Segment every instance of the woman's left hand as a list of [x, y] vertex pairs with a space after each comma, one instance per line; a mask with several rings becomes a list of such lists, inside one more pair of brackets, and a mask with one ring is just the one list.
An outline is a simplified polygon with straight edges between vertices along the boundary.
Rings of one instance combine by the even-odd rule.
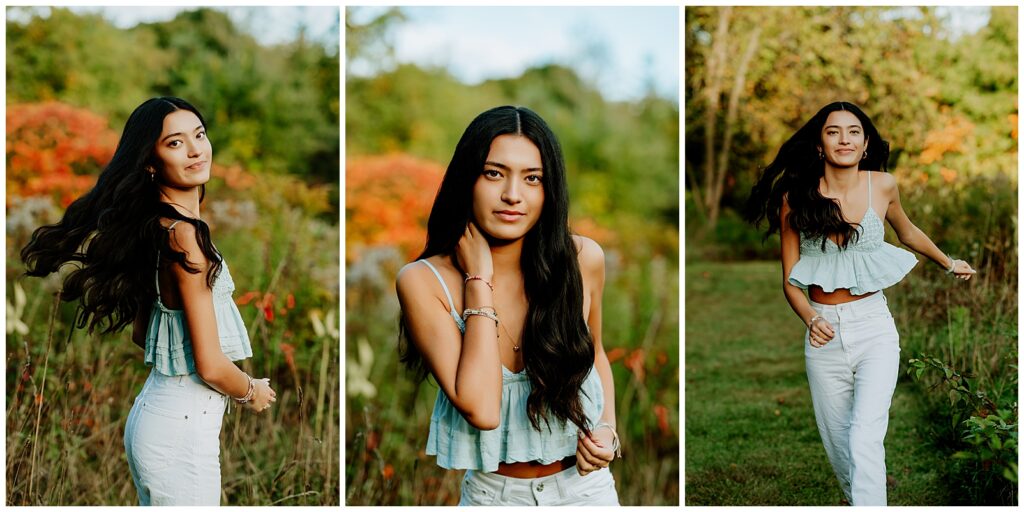
[[615, 455], [612, 449], [614, 438], [612, 433], [607, 427], [591, 431], [590, 437], [581, 434], [578, 439], [576, 455], [577, 459], [576, 464], [577, 470], [582, 477], [592, 472], [608, 466], [613, 459]]
[[976, 272], [966, 261], [960, 260], [955, 260], [954, 262], [953, 273], [954, 277], [965, 280], [969, 280]]

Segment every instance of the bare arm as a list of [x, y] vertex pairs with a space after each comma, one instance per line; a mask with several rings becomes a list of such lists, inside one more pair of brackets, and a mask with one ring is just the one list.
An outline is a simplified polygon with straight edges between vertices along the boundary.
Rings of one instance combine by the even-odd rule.
[[602, 342], [602, 308], [603, 290], [605, 278], [605, 265], [603, 249], [593, 240], [583, 238], [581, 251], [579, 257], [582, 275], [585, 281], [589, 283], [590, 306], [587, 322], [594, 345], [595, 355], [595, 367], [598, 373], [602, 384], [605, 406], [600, 420], [616, 428], [615, 395], [613, 376], [608, 358]]
[[[434, 275], [424, 264], [415, 262], [403, 267], [397, 278], [397, 291], [406, 326], [408, 336], [423, 357], [427, 366], [450, 401], [470, 425], [482, 430], [491, 430], [498, 427], [500, 413], [502, 374], [497, 341], [497, 328], [491, 319], [472, 315], [466, 320], [466, 334], [460, 333], [449, 311], [447, 301]], [[466, 285], [464, 308], [477, 308], [494, 305], [490, 289], [479, 281], [471, 281]]]
[[792, 269], [800, 257], [800, 234], [790, 227], [788, 220], [790, 210], [787, 199], [783, 198], [780, 216], [780, 228], [782, 271], [782, 282], [784, 294], [792, 309], [801, 319], [806, 326], [816, 314], [803, 290], [789, 282], [789, 277]]
[[611, 428], [595, 428], [590, 435], [581, 437], [577, 442], [576, 461], [578, 473], [584, 475], [609, 465], [615, 455], [613, 448], [617, 423], [613, 374], [602, 341], [602, 302], [605, 277], [605, 267], [604, 254], [600, 246], [594, 241], [584, 237], [574, 237], [580, 246], [579, 259], [580, 270], [590, 299], [589, 311], [587, 321], [595, 351], [595, 368], [601, 381], [604, 398], [604, 407], [599, 422], [608, 424]]
[[[233, 398], [240, 398], [247, 395], [250, 378], [225, 356], [221, 348], [214, 309], [212, 291], [207, 285], [207, 270], [210, 263], [203, 254], [195, 238], [195, 228], [190, 224], [181, 222], [170, 233], [170, 244], [175, 251], [185, 251], [187, 260], [192, 267], [201, 269], [199, 273], [190, 273], [177, 264], [171, 266], [173, 276], [179, 290], [191, 340], [196, 370], [201, 379], [219, 392]], [[254, 379], [256, 391], [253, 401], [253, 409], [258, 411], [272, 399], [274, 393], [264, 381]]]
[[[886, 198], [888, 202], [885, 217], [895, 231], [900, 242], [920, 254], [930, 259], [945, 270], [950, 268], [953, 263], [952, 259], [935, 245], [933, 241], [909, 219], [902, 207], [897, 183], [894, 177], [886, 173], [877, 173]], [[974, 272], [966, 262], [959, 262], [954, 270], [958, 277], [969, 278]]]
[[[781, 254], [783, 271], [782, 276], [784, 294], [792, 309], [808, 327], [810, 331], [809, 341], [813, 347], [818, 348], [830, 341], [834, 336], [834, 330], [830, 323], [817, 315], [816, 311], [812, 308], [808, 299], [803, 290], [789, 282], [790, 273], [800, 257], [800, 234], [792, 229], [788, 221], [788, 217], [791, 211], [788, 205], [788, 200], [784, 196], [780, 214], [780, 226]], [[812, 325], [811, 320], [815, 320]]]

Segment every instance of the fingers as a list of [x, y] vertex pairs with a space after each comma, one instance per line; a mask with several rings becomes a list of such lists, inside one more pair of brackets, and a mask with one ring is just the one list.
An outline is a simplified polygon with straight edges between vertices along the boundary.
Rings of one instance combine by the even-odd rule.
[[600, 447], [592, 438], [585, 436], [580, 436], [578, 440], [576, 453], [577, 459], [577, 467], [578, 473], [582, 476], [598, 470], [608, 466], [615, 456], [611, 450]]
[[601, 467], [607, 466], [614, 458], [614, 454], [612, 450], [599, 445], [592, 437], [584, 436], [580, 440], [583, 447], [588, 453], [592, 457], [591, 462]]
[[835, 335], [834, 329], [828, 321], [822, 318], [814, 322], [809, 330], [809, 341], [813, 348], [820, 348], [822, 347], [833, 339]]
[[577, 470], [580, 476], [585, 476], [590, 473], [599, 469], [599, 467], [586, 458], [585, 451], [580, 442], [578, 444], [576, 453], [577, 463], [576, 461]]

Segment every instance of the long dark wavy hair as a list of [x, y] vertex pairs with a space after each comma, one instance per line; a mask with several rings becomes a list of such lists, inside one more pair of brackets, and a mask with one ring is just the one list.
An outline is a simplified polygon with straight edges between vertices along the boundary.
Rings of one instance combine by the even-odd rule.
[[[568, 226], [569, 201], [564, 160], [560, 146], [554, 134], [539, 115], [524, 107], [502, 106], [483, 112], [470, 123], [458, 143], [437, 194], [429, 217], [426, 247], [417, 260], [439, 254], [449, 256], [454, 266], [461, 270], [455, 254], [457, 245], [472, 217], [472, 190], [483, 169], [493, 138], [507, 134], [521, 135], [533, 142], [540, 151], [544, 173], [543, 182], [544, 202], [539, 221], [525, 236], [522, 249], [521, 266], [528, 305], [523, 334], [522, 351], [526, 372], [533, 387], [526, 403], [528, 415], [534, 428], [540, 430], [540, 419], [550, 425], [549, 413], [560, 420], [572, 422], [587, 433], [592, 427], [584, 414], [580, 393], [582, 385], [594, 363], [595, 353], [592, 339], [583, 317], [583, 284], [577, 258], [577, 251]], [[422, 356], [408, 338], [404, 315], [401, 320], [399, 341], [401, 360], [422, 379], [428, 374]]]
[[886, 172], [889, 155], [889, 143], [883, 139], [869, 117], [857, 106], [848, 102], [833, 102], [823, 107], [781, 147], [775, 159], [764, 169], [747, 202], [745, 214], [747, 220], [756, 225], [766, 218], [768, 223], [765, 239], [780, 229], [780, 215], [783, 197], [786, 196], [791, 212], [788, 218], [790, 226], [804, 237], [814, 240], [821, 239], [822, 251], [830, 237], [836, 236], [842, 240], [841, 248], [845, 249], [851, 240], [859, 236], [856, 223], [848, 222], [843, 218], [838, 200], [823, 197], [819, 190], [820, 178], [824, 175], [825, 161], [820, 157], [818, 147], [822, 145], [821, 131], [829, 115], [836, 111], [846, 111], [855, 115], [861, 122], [869, 149], [866, 157], [860, 161], [859, 169]]
[[[78, 328], [88, 327], [90, 333], [99, 326], [103, 333], [117, 332], [133, 321], [141, 309], [151, 306], [156, 294], [157, 253], [193, 274], [202, 271], [189, 265], [183, 252], [172, 249], [168, 244], [169, 232], [160, 225], [160, 218], [167, 218], [189, 223], [195, 227], [197, 242], [211, 265], [207, 273], [207, 285], [211, 287], [221, 268], [221, 258], [210, 238], [209, 227], [201, 220], [184, 216], [169, 204], [161, 202], [158, 188], [160, 172], [152, 179], [147, 169], [161, 170], [162, 163], [154, 150], [163, 128], [164, 117], [175, 111], [186, 110], [195, 114], [205, 126], [204, 118], [196, 108], [184, 100], [176, 97], [158, 97], [147, 100], [134, 110], [127, 121], [112, 159], [99, 176], [96, 185], [87, 193], [71, 203], [58, 223], [38, 228], [21, 252], [28, 276], [43, 277], [57, 271], [66, 263], [72, 262], [72, 270], [65, 275], [60, 298], [65, 301], [80, 300], [75, 323]], [[205, 195], [205, 185], [201, 190], [200, 202]]]

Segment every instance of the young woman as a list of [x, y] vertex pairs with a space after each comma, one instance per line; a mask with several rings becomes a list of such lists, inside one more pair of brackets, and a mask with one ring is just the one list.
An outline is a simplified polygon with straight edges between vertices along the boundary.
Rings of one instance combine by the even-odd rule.
[[594, 241], [568, 232], [568, 195], [563, 157], [557, 140], [542, 118], [527, 108], [506, 106], [487, 110], [471, 122], [458, 143], [429, 216], [427, 246], [419, 258], [402, 269], [396, 281], [402, 312], [402, 360], [422, 378], [429, 370], [439, 385], [425, 450], [445, 469], [466, 469], [460, 500], [461, 505], [618, 505], [614, 482], [608, 466], [618, 452], [612, 374], [601, 340], [601, 309], [604, 274], [604, 253]]
[[130, 115], [113, 157], [91, 191], [71, 204], [58, 224], [38, 228], [21, 254], [30, 275], [42, 277], [61, 269], [65, 263], [75, 262], [63, 281], [62, 300], [80, 302], [76, 325], [113, 333], [134, 322], [133, 341], [145, 350], [145, 363], [153, 369], [129, 413], [124, 436], [128, 465], [141, 505], [218, 505], [220, 496], [219, 432], [228, 397], [258, 413], [277, 399], [267, 379], [253, 379], [231, 362], [252, 356], [247, 332], [231, 296], [234, 286], [226, 263], [211, 241], [208, 225], [200, 219], [200, 208], [212, 163], [212, 150], [200, 112], [180, 98], [162, 97], [146, 101]]
[[780, 231], [784, 293], [793, 310], [807, 326], [804, 354], [817, 424], [828, 457], [847, 500], [854, 505], [886, 505], [886, 478], [883, 441], [887, 429], [888, 413], [898, 374], [899, 336], [882, 290], [900, 281], [918, 262], [913, 254], [884, 242], [884, 219], [888, 221], [903, 244], [931, 260], [956, 277], [967, 280], [976, 272], [967, 263], [944, 254], [907, 216], [901, 205], [896, 180], [885, 171], [890, 149], [868, 117], [857, 106], [843, 101], [826, 105], [783, 145], [752, 190], [747, 213], [753, 223], [768, 219], [767, 235]]

